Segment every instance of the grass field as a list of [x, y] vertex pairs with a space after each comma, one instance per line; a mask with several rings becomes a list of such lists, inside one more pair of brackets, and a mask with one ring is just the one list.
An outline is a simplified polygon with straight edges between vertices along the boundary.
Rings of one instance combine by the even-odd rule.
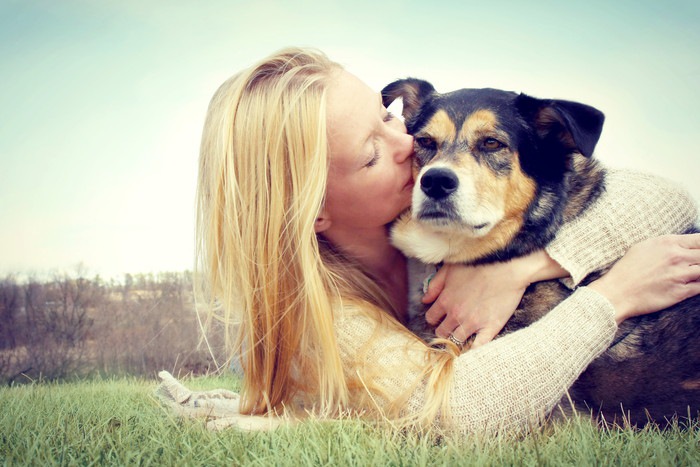
[[[517, 440], [507, 438], [434, 442], [355, 420], [327, 422], [307, 422], [270, 432], [250, 433], [232, 429], [218, 433], [208, 432], [199, 421], [173, 419], [152, 395], [156, 382], [133, 379], [116, 379], [57, 384], [40, 384], [0, 388], [0, 464], [9, 465], [313, 465], [652, 465], [700, 465], [700, 427], [697, 423], [688, 429], [673, 429], [661, 433], [651, 428], [636, 432], [629, 430], [598, 430], [581, 420], [549, 426]], [[200, 378], [186, 382], [193, 388], [207, 389], [225, 386], [235, 390], [237, 382], [230, 378]]]

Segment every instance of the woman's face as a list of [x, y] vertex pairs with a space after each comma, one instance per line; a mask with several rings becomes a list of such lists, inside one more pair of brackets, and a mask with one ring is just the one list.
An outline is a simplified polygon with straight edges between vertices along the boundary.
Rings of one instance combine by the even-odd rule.
[[410, 206], [413, 183], [411, 167], [411, 156], [413, 152], [413, 137], [407, 134], [403, 122], [389, 113], [383, 105], [381, 97], [356, 77], [343, 69], [335, 73], [328, 90], [327, 121], [330, 150], [330, 167], [327, 186], [326, 200], [323, 213], [330, 221], [331, 228], [359, 229], [383, 226], [395, 219], [398, 214]]

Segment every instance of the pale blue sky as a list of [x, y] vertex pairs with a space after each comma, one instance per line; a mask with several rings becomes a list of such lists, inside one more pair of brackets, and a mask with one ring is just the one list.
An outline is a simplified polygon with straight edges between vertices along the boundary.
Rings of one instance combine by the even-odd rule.
[[378, 90], [387, 82], [410, 75], [431, 80], [439, 91], [486, 86], [586, 102], [606, 112], [607, 122], [597, 153], [608, 165], [640, 168], [680, 182], [700, 201], [700, 151], [695, 144], [700, 127], [700, 2], [694, 1], [437, 1], [178, 1], [0, 0], [0, 159], [0, 273], [69, 270], [81, 261], [92, 273], [118, 277], [125, 273], [191, 269], [193, 259], [194, 199], [197, 154], [204, 113], [211, 94], [224, 79], [250, 63], [288, 45], [317, 46]]

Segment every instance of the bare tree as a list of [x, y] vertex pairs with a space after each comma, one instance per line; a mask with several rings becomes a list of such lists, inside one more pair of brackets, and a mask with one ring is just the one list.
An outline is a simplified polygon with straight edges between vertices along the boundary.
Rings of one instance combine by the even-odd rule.
[[0, 382], [43, 379], [61, 379], [79, 375], [98, 373], [106, 375], [125, 374], [154, 376], [159, 369], [166, 369], [178, 373], [203, 373], [213, 369], [213, 361], [207, 349], [199, 348], [200, 332], [194, 310], [191, 273], [172, 273], [126, 275], [123, 281], [105, 283], [98, 277], [89, 279], [82, 275], [55, 274], [51, 279], [43, 281], [32, 278], [20, 284], [13, 275], [0, 280]]
[[86, 359], [86, 339], [92, 323], [89, 313], [102, 299], [103, 291], [99, 284], [82, 277], [72, 278], [65, 274], [54, 276], [53, 280], [43, 284], [33, 280], [25, 286], [24, 301], [24, 322], [22, 340], [25, 348], [27, 372], [35, 377], [50, 379], [60, 379], [80, 372]]
[[16, 344], [16, 339], [15, 335], [16, 327], [16, 317], [21, 307], [21, 288], [17, 283], [16, 278], [11, 274], [0, 280], [0, 350], [4, 349], [13, 348]]

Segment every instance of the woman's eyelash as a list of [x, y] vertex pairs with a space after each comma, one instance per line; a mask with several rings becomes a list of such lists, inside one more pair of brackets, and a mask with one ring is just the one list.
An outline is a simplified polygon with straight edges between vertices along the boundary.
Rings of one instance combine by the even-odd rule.
[[376, 165], [380, 157], [380, 155], [376, 142], [374, 142], [373, 145], [373, 154], [372, 158], [364, 165], [368, 168], [373, 166]]
[[[376, 165], [380, 157], [380, 153], [376, 141], [373, 144], [374, 152], [372, 158], [364, 166], [368, 168]], [[394, 114], [390, 112], [387, 112], [382, 121], [386, 123], [396, 118]]]

